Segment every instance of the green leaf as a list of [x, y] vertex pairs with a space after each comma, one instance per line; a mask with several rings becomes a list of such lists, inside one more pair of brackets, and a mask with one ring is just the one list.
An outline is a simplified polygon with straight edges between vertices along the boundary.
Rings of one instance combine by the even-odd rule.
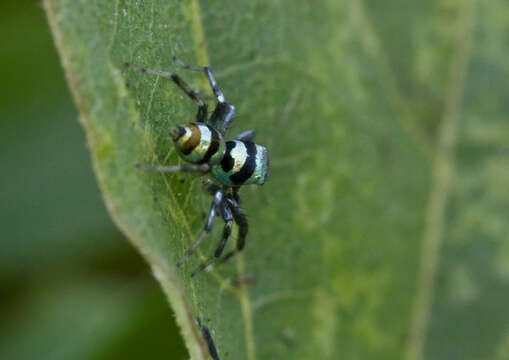
[[[451, 359], [508, 358], [509, 249], [506, 240], [509, 228], [508, 102], [509, 8], [505, 1], [477, 2], [473, 0], [300, 2], [290, 1], [168, 1], [45, 0], [45, 7], [90, 146], [97, 176], [112, 217], [148, 261], [173, 306], [192, 359], [207, 359], [207, 349], [193, 318], [199, 315], [211, 330], [221, 358], [240, 359]], [[178, 161], [167, 135], [170, 126], [194, 119], [195, 106], [169, 81], [122, 67], [125, 61], [173, 71], [172, 54], [188, 62], [211, 65], [228, 99], [236, 105], [239, 115], [230, 133], [255, 128], [258, 142], [267, 146], [271, 155], [271, 176], [266, 186], [243, 189], [243, 203], [251, 224], [246, 251], [236, 259], [192, 280], [189, 271], [214, 249], [220, 226], [182, 270], [174, 265], [199, 232], [210, 198], [200, 192], [200, 180], [135, 171], [134, 164], [170, 164]], [[203, 91], [208, 91], [201, 75], [178, 70], [184, 78]], [[233, 286], [236, 277], [256, 275], [257, 285]]]

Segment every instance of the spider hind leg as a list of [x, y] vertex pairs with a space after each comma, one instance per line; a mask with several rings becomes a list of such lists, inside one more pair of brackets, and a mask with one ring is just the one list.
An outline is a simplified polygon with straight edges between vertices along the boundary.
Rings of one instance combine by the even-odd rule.
[[183, 62], [175, 56], [173, 56], [173, 61], [178, 65], [185, 69], [195, 71], [203, 71], [209, 82], [211, 88], [218, 103], [224, 103], [225, 99], [224, 94], [218, 86], [212, 71], [209, 67], [205, 66], [200, 66], [190, 65]]

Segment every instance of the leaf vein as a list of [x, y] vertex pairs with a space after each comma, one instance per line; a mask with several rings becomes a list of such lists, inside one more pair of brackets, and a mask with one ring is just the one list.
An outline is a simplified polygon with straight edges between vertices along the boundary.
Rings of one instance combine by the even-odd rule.
[[469, 2], [458, 1], [462, 6], [458, 24], [458, 38], [456, 42], [456, 50], [451, 60], [451, 76], [447, 93], [445, 107], [439, 130], [438, 144], [434, 159], [431, 191], [427, 209], [426, 224], [422, 245], [418, 284], [419, 286], [414, 305], [405, 359], [410, 360], [422, 360], [434, 291], [435, 281], [445, 229], [445, 210], [454, 172], [454, 150], [456, 142], [457, 123], [461, 109], [462, 91], [470, 54], [470, 47], [473, 4], [474, 0]]

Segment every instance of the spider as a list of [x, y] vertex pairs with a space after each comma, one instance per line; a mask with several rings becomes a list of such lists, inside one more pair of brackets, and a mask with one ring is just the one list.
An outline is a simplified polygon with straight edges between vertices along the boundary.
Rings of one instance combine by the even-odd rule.
[[[127, 61], [125, 65], [144, 73], [152, 74], [170, 79], [193, 101], [198, 105], [196, 121], [170, 128], [169, 133], [179, 156], [189, 164], [145, 167], [147, 171], [166, 172], [187, 172], [203, 175], [203, 187], [213, 198], [202, 232], [177, 263], [177, 267], [182, 266], [195, 251], [212, 228], [215, 217], [220, 214], [225, 223], [222, 236], [213, 254], [191, 273], [191, 278], [218, 260], [224, 262], [244, 249], [248, 228], [248, 221], [240, 205], [239, 190], [241, 186], [249, 184], [263, 185], [267, 179], [269, 167], [269, 160], [267, 150], [264, 146], [254, 143], [255, 130], [244, 131], [231, 140], [225, 140], [226, 133], [235, 115], [235, 107], [227, 102], [223, 93], [218, 86], [210, 68], [205, 66], [193, 66], [185, 64], [177, 58], [173, 57], [175, 63], [185, 69], [203, 72], [207, 78], [214, 95], [216, 106], [209, 118], [206, 103], [197, 91], [190, 88], [177, 74], [138, 66]], [[223, 255], [224, 249], [232, 230], [233, 221], [238, 225], [239, 230], [236, 248]]]

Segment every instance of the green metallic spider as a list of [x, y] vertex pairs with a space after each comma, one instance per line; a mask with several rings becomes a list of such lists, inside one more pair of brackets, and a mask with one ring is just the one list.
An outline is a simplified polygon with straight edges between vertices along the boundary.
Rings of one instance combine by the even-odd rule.
[[[210, 68], [206, 67], [186, 65], [175, 57], [173, 59], [176, 63], [186, 69], [204, 72], [210, 84], [217, 104], [209, 118], [207, 105], [197, 92], [189, 87], [177, 74], [138, 66], [128, 62], [124, 64], [137, 70], [171, 79], [188, 97], [198, 105], [196, 121], [171, 128], [169, 133], [180, 157], [189, 163], [177, 166], [160, 166], [148, 167], [147, 170], [161, 172], [189, 172], [204, 175], [204, 188], [213, 198], [203, 231], [177, 264], [179, 268], [198, 247], [206, 235], [211, 231], [214, 219], [219, 213], [225, 222], [222, 237], [213, 255], [192, 272], [191, 277], [205, 269], [219, 258], [223, 263], [244, 248], [248, 227], [248, 221], [240, 206], [239, 190], [241, 186], [249, 184], [263, 185], [268, 177], [269, 160], [266, 148], [253, 142], [255, 134], [254, 130], [247, 130], [238, 135], [232, 140], [225, 140], [226, 133], [235, 115], [235, 107], [227, 102], [214, 77]], [[233, 221], [239, 226], [239, 234], [236, 249], [222, 256], [226, 244], [232, 230]]]

